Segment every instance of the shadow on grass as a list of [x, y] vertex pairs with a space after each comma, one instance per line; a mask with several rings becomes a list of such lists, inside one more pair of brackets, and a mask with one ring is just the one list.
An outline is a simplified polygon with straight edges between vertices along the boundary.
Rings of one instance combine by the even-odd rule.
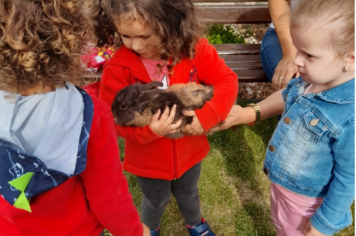
[[230, 175], [236, 176], [245, 181], [255, 182], [256, 170], [262, 170], [261, 164], [264, 159], [264, 155], [267, 148], [267, 145], [272, 135], [274, 129], [278, 121], [275, 119], [270, 119], [253, 126], [242, 125], [237, 127], [233, 127], [227, 130], [216, 133], [208, 137], [211, 146], [217, 148], [225, 158], [226, 165], [226, 169]]
[[[266, 207], [264, 207], [257, 203], [253, 201], [244, 204], [243, 206], [247, 213], [252, 219], [252, 222], [254, 226], [256, 233], [256, 235], [263, 236], [271, 236], [275, 235], [275, 232], [266, 228], [265, 225], [272, 225], [272, 223], [270, 219], [270, 211], [266, 210]], [[267, 220], [268, 218], [268, 222], [264, 222]]]
[[[262, 167], [268, 142], [272, 135], [275, 127], [277, 123], [277, 119], [269, 119], [251, 127], [243, 125], [216, 133], [208, 137], [211, 145], [212, 151], [203, 165], [206, 171], [202, 176], [200, 183], [200, 193], [202, 193], [201, 199], [204, 206], [203, 213], [209, 220], [214, 229], [216, 229], [220, 236], [267, 236], [274, 235], [273, 223], [270, 219], [269, 198], [269, 181], [262, 171]], [[184, 220], [177, 207], [173, 197], [167, 206], [161, 222], [162, 230], [162, 236], [188, 235], [185, 228]], [[130, 191], [133, 197], [134, 202], [139, 212], [141, 204], [142, 195], [135, 176], [125, 173], [127, 179], [130, 185]], [[354, 222], [353, 225], [334, 236], [345, 236], [354, 235]], [[224, 181], [219, 178], [224, 178], [237, 190], [235, 195], [229, 193], [229, 185], [224, 185]], [[120, 147], [120, 157], [124, 158], [124, 140], [119, 138], [118, 142]], [[235, 233], [226, 233], [224, 226], [231, 226], [235, 228]], [[352, 210], [354, 216], [354, 204]], [[231, 178], [225, 178], [224, 175]], [[210, 176], [211, 172], [214, 176]], [[231, 210], [231, 214], [227, 213]]]
[[[262, 168], [268, 143], [278, 122], [277, 118], [266, 120], [258, 124], [250, 127], [245, 125], [230, 128], [230, 129], [216, 133], [208, 137], [210, 142], [211, 146], [219, 150], [224, 159], [224, 168], [229, 176], [242, 180], [234, 182], [240, 198], [242, 199], [242, 206], [245, 211], [243, 214], [250, 216], [255, 231], [255, 235], [261, 235], [265, 236], [274, 235], [273, 224], [270, 218], [270, 208], [265, 205], [270, 200], [265, 198], [266, 188], [269, 188], [269, 182], [262, 172]], [[337, 236], [348, 236], [354, 235], [355, 227], [355, 219], [351, 226], [334, 235]], [[246, 187], [255, 192], [249, 197], [241, 196], [246, 193]], [[355, 203], [353, 203], [351, 209], [354, 219], [355, 213]], [[243, 227], [240, 225], [236, 225], [236, 228]], [[241, 182], [245, 183], [241, 186]]]
[[[269, 201], [269, 197], [266, 193], [269, 186], [269, 182], [264, 176], [262, 169], [264, 158], [268, 143], [278, 122], [278, 119], [270, 119], [253, 126], [242, 125], [237, 127], [233, 127], [227, 130], [216, 133], [209, 137], [210, 145], [218, 150], [224, 158], [224, 167], [227, 175], [237, 179], [234, 183], [239, 195], [242, 200], [242, 206], [245, 212], [243, 213], [250, 217], [255, 231], [254, 235], [262, 235], [267, 236], [275, 234], [273, 225], [270, 219]], [[238, 225], [235, 227], [242, 227]]]

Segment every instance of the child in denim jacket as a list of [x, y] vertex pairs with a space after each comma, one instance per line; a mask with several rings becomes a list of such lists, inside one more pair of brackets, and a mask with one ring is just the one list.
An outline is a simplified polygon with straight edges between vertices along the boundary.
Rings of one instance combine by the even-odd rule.
[[350, 225], [352, 221], [350, 207], [354, 199], [354, 176], [355, 148], [354, 131], [355, 127], [354, 102], [354, 62], [355, 58], [354, 45], [354, 0], [301, 0], [292, 14], [291, 31], [293, 42], [298, 51], [294, 62], [298, 68], [301, 78], [291, 80], [286, 89], [278, 91], [257, 104], [250, 104], [245, 108], [235, 105], [224, 123], [214, 128], [213, 131], [221, 130], [237, 124], [245, 124], [281, 114], [281, 119], [269, 143], [263, 170], [271, 182], [271, 217], [276, 227], [276, 235], [305, 235], [309, 236], [318, 235], [331, 235]]

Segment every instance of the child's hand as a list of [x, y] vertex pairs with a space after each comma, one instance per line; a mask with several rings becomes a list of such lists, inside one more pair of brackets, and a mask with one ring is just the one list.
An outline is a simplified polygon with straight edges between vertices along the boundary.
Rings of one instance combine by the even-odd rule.
[[304, 235], [307, 236], [325, 236], [327, 235], [323, 234], [314, 228], [310, 223], [311, 222], [308, 222], [304, 231]]
[[210, 132], [216, 132], [230, 128], [230, 127], [235, 125], [242, 124], [245, 122], [243, 118], [247, 113], [242, 107], [238, 105], [234, 105], [231, 109], [230, 112], [225, 120], [226, 121], [224, 121], [211, 129]]
[[168, 107], [166, 107], [160, 118], [160, 115], [161, 111], [159, 110], [153, 115], [151, 120], [149, 124], [150, 129], [156, 134], [162, 136], [166, 135], [166, 134], [179, 132], [182, 121], [182, 119], [178, 120], [177, 122], [173, 124], [174, 119], [176, 111], [176, 105], [174, 105], [171, 110], [171, 112], [170, 112]]
[[205, 133], [205, 132], [199, 120], [196, 115], [195, 111], [193, 110], [184, 110], [183, 113], [183, 115], [193, 117], [193, 120], [191, 124], [188, 124], [183, 127], [182, 132], [192, 135], [200, 135]]

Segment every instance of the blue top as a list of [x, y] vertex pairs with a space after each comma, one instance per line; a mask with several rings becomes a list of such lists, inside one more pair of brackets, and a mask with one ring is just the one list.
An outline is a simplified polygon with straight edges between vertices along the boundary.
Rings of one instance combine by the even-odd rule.
[[264, 167], [264, 171], [272, 182], [301, 195], [312, 197], [324, 197], [323, 203], [311, 219], [311, 224], [320, 232], [327, 235], [331, 235], [348, 226], [352, 223], [352, 217], [350, 209], [354, 197], [355, 139], [355, 80], [353, 79], [332, 89], [315, 94], [304, 94], [307, 83], [300, 78], [292, 80], [282, 94], [285, 104], [284, 112], [267, 149]]

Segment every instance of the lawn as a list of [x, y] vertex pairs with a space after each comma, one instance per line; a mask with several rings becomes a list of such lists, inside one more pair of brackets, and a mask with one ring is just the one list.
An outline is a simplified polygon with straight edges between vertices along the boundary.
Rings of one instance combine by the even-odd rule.
[[[208, 137], [211, 145], [211, 150], [209, 154], [203, 161], [202, 168], [202, 172], [199, 184], [199, 191], [201, 202], [201, 208], [202, 216], [206, 219], [217, 236], [264, 236], [275, 235], [273, 223], [270, 219], [269, 198], [270, 198], [269, 187], [270, 182], [263, 172], [262, 168], [264, 157], [268, 142], [278, 121], [277, 119], [270, 119], [253, 126], [242, 125], [228, 130], [215, 133]], [[188, 236], [183, 218], [178, 209], [173, 196], [170, 202], [167, 206], [161, 222], [161, 236]], [[134, 202], [140, 212], [140, 204], [142, 196], [138, 185], [134, 176], [128, 173], [125, 173], [129, 183]], [[343, 236], [354, 235], [354, 223], [353, 226], [342, 231], [336, 235]], [[124, 143], [122, 139], [118, 140], [123, 158]], [[106, 235], [111, 235], [108, 231]]]

